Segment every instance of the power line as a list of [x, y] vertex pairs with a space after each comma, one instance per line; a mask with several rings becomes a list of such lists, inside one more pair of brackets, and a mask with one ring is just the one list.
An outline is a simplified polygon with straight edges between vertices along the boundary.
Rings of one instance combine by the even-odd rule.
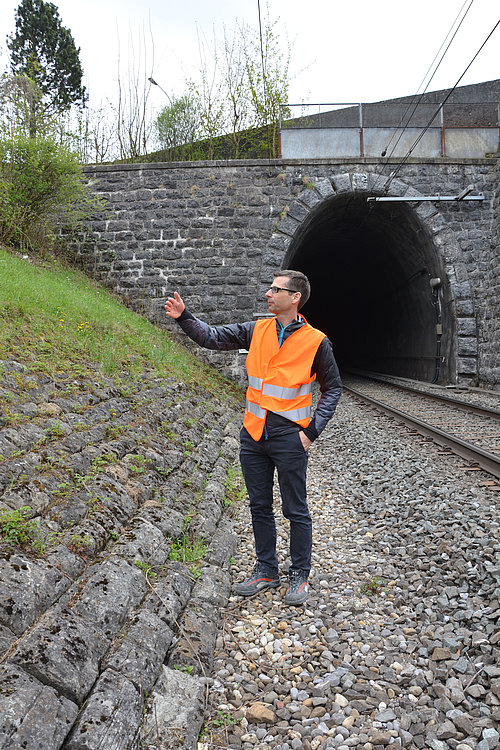
[[445, 98], [441, 103], [425, 127], [418, 136], [397, 168], [392, 172], [388, 181], [385, 187], [386, 192], [392, 181], [397, 175], [402, 167], [410, 156], [413, 151], [425, 134], [437, 115], [458, 85], [484, 47], [500, 24], [500, 19], [499, 19], [469, 63], [453, 87], [449, 91]]
[[265, 69], [264, 52], [262, 30], [261, 17], [260, 0], [257, 0], [259, 24], [261, 54], [261, 58], [263, 81], [264, 105], [264, 109], [266, 117], [267, 142], [268, 150], [268, 156], [269, 164], [271, 161], [270, 127], [269, 127], [267, 86], [266, 83], [267, 78]]
[[[412, 118], [420, 104], [428, 88], [441, 64], [472, 5], [475, 0], [470, 0], [469, 5], [456, 29], [445, 50], [426, 85], [419, 97], [400, 133], [388, 157], [386, 162], [382, 167], [379, 173], [381, 177], [384, 171], [400, 141]], [[465, 6], [469, 0], [465, 0], [461, 8], [434, 58], [426, 72], [417, 90], [417, 94], [429, 74], [430, 71], [453, 29]], [[408, 105], [401, 119], [402, 124], [407, 113], [414, 103], [416, 98], [416, 94]], [[395, 132], [391, 137], [386, 147], [382, 153], [384, 157], [395, 136]], [[378, 177], [373, 187], [375, 188], [378, 180]]]
[[[426, 86], [423, 93], [427, 90], [431, 82], [443, 60], [449, 48], [468, 13], [474, 1], [475, 0], [470, 0], [470, 3], [454, 33], [441, 58]], [[419, 86], [419, 90], [423, 84], [446, 41], [450, 35], [453, 28], [461, 14], [468, 0], [465, 0], [450, 29], [423, 78]]]

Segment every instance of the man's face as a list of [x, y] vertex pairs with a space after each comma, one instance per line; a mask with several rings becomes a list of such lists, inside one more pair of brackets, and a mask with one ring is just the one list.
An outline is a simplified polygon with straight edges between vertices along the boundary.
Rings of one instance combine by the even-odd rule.
[[[265, 294], [268, 304], [269, 312], [278, 316], [281, 314], [289, 314], [296, 307], [300, 298], [298, 292], [290, 293], [287, 291], [280, 291], [273, 293], [270, 288]], [[291, 285], [291, 281], [288, 277], [278, 276], [274, 278], [272, 286], [288, 289]]]

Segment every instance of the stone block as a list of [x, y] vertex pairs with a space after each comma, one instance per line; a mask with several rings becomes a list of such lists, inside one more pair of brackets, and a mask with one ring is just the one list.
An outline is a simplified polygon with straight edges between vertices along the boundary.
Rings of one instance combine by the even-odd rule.
[[336, 192], [351, 192], [352, 188], [350, 176], [348, 173], [343, 173], [341, 174], [335, 174], [331, 180], [332, 186]]
[[436, 208], [435, 204], [426, 201], [416, 205], [414, 209], [418, 215], [424, 222], [426, 221], [438, 213], [438, 209]]
[[205, 565], [203, 569], [202, 574], [195, 584], [192, 590], [190, 603], [192, 602], [196, 605], [215, 607], [222, 607], [226, 605], [231, 589], [231, 576], [229, 571], [220, 568], [212, 565]]
[[135, 616], [127, 627], [125, 633], [121, 636], [115, 649], [105, 662], [108, 668], [120, 673], [134, 683], [137, 689], [146, 693], [150, 691], [157, 679], [174, 635], [172, 631], [158, 615], [148, 611], [141, 611]]
[[136, 519], [144, 519], [161, 530], [162, 534], [173, 539], [178, 537], [182, 532], [184, 524], [184, 515], [177, 511], [169, 507], [169, 500], [168, 495], [164, 495], [161, 489], [159, 498], [164, 498], [164, 503], [160, 504], [155, 500], [147, 501], [141, 508]]
[[27, 627], [33, 624], [40, 615], [68, 589], [70, 581], [56, 569], [42, 560], [29, 559], [15, 552], [5, 551], [0, 561], [0, 623], [9, 628], [19, 636], [23, 634]]
[[297, 221], [301, 222], [308, 216], [309, 212], [305, 206], [297, 201], [294, 201], [291, 205], [288, 211], [288, 216], [289, 216]]
[[12, 665], [2, 664], [0, 668], [0, 750], [14, 750], [18, 748], [25, 750], [59, 750], [78, 713], [78, 707], [75, 703], [60, 695], [51, 687], [43, 684], [22, 670]]
[[17, 451], [17, 446], [12, 442], [8, 440], [5, 434], [5, 430], [0, 433], [0, 457], [8, 458], [16, 449]]
[[140, 691], [132, 682], [122, 675], [112, 670], [106, 670], [100, 677], [84, 707], [65, 746], [66, 750], [122, 750], [133, 747], [142, 721], [143, 699]]
[[333, 189], [332, 184], [330, 180], [325, 178], [326, 179], [315, 179], [315, 189], [323, 199], [329, 198], [335, 194], [335, 190]]
[[458, 350], [458, 356], [473, 356], [477, 354], [477, 338], [471, 338], [458, 336], [457, 340]]
[[136, 508], [136, 504], [133, 499], [122, 484], [108, 473], [103, 473], [88, 484], [87, 489], [90, 495], [111, 511], [118, 523], [126, 524]]
[[438, 213], [428, 219], [426, 223], [430, 231], [435, 234], [434, 240], [436, 244], [441, 245], [446, 245], [443, 239], [439, 234], [444, 231], [449, 231], [449, 228], [446, 222], [441, 213]]
[[457, 357], [457, 373], [465, 375], [475, 375], [477, 372], [477, 359], [474, 357]]
[[161, 675], [153, 690], [150, 703], [146, 714], [140, 736], [142, 742], [146, 747], [150, 744], [159, 746], [164, 750], [191, 750], [195, 747], [203, 719], [205, 685], [203, 679], [180, 671], [164, 667]]
[[30, 506], [32, 516], [40, 516], [47, 508], [53, 499], [46, 493], [41, 491], [34, 484], [29, 484], [20, 488], [16, 491], [7, 491], [1, 500], [8, 506], [15, 509], [19, 509], [24, 506]]
[[202, 672], [210, 673], [213, 667], [214, 651], [217, 629], [217, 621], [215, 605], [190, 601], [188, 606], [183, 615], [181, 622], [181, 634], [175, 646], [169, 654], [168, 663], [171, 667], [177, 666], [189, 668], [195, 674]]
[[278, 227], [280, 232], [289, 236], [292, 238], [299, 225], [299, 222], [289, 216], [287, 216], [281, 220]]
[[458, 318], [457, 323], [457, 333], [459, 337], [473, 337], [477, 335], [477, 326], [475, 318]]
[[469, 299], [457, 299], [455, 302], [455, 307], [456, 313], [458, 317], [472, 317], [474, 314], [474, 307], [473, 302]]
[[473, 296], [471, 288], [470, 283], [464, 281], [453, 285], [453, 289], [454, 295], [457, 300], [469, 300], [473, 299]]
[[193, 583], [191, 574], [185, 565], [171, 560], [168, 565], [165, 577], [159, 576], [155, 583], [154, 588], [150, 590], [142, 605], [141, 611], [155, 614], [173, 630], [178, 630], [178, 617], [184, 609], [189, 598]]
[[8, 428], [2, 431], [3, 436], [18, 448], [25, 450], [32, 447], [34, 444], [47, 439], [47, 434], [44, 429], [32, 424], [25, 424], [16, 429]]
[[123, 558], [133, 563], [137, 561], [146, 563], [149, 566], [162, 566], [168, 558], [171, 545], [170, 541], [166, 540], [160, 529], [144, 519], [134, 519], [113, 547], [113, 552]]
[[355, 191], [368, 191], [369, 187], [369, 179], [366, 173], [355, 172], [351, 174], [351, 179], [352, 189]]
[[312, 209], [320, 203], [321, 199], [315, 191], [311, 189], [306, 189], [300, 194], [298, 199], [304, 204], [307, 208]]
[[74, 703], [82, 703], [98, 676], [100, 662], [109, 645], [109, 641], [90, 619], [79, 617], [68, 608], [57, 608], [41, 618], [13, 651], [10, 661], [19, 666], [26, 672], [45, 684], [51, 686]]
[[409, 188], [408, 184], [397, 178], [392, 180], [389, 178], [390, 185], [389, 189], [388, 194], [392, 196], [399, 197], [405, 196]]
[[78, 452], [84, 449], [88, 445], [97, 443], [103, 441], [105, 436], [105, 428], [103, 427], [97, 426], [87, 431], [79, 433], [73, 433], [69, 435], [62, 441], [61, 446], [62, 448], [67, 450], [72, 453]]
[[144, 574], [138, 567], [116, 557], [111, 558], [95, 565], [90, 568], [83, 588], [79, 587], [70, 603], [75, 614], [87, 619], [107, 637], [111, 639], [121, 627], [129, 614], [141, 601], [147, 591], [147, 583]]
[[229, 527], [224, 529], [223, 525], [223, 521], [212, 538], [210, 544], [210, 548], [208, 553], [206, 559], [209, 564], [221, 567], [227, 567], [229, 561], [235, 550], [238, 539], [237, 535], [232, 532]]

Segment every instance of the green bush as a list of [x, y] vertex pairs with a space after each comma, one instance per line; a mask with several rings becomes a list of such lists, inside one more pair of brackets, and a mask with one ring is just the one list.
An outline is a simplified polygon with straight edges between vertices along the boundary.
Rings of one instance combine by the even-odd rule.
[[0, 139], [0, 241], [4, 244], [44, 252], [55, 248], [61, 228], [72, 230], [99, 207], [98, 200], [92, 197], [83, 182], [81, 168], [75, 155], [53, 139], [45, 137], [33, 138], [21, 136]]
[[31, 509], [28, 505], [20, 508], [11, 510], [5, 509], [0, 514], [0, 540], [5, 542], [14, 546], [27, 547], [31, 548], [33, 552], [43, 554], [47, 546], [47, 542], [42, 539], [39, 526], [35, 520], [30, 517]]

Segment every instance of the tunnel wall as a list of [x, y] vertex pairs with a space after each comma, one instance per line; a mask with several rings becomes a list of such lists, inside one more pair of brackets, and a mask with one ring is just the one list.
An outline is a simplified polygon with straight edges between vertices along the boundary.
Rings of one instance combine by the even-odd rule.
[[[106, 214], [95, 219], [88, 228], [70, 241], [70, 247], [85, 269], [124, 296], [129, 304], [157, 322], [165, 324], [163, 306], [165, 297], [177, 288], [193, 312], [213, 324], [250, 319], [267, 311], [263, 296], [276, 269], [281, 267], [311, 214], [334, 196], [371, 194], [383, 189], [382, 164], [376, 159], [348, 160], [276, 161], [201, 162], [87, 167], [85, 173], [94, 192], [105, 199]], [[424, 228], [445, 275], [443, 309], [447, 323], [445, 356], [450, 380], [500, 386], [500, 367], [497, 354], [500, 349], [499, 206], [497, 160], [411, 160], [400, 168], [389, 189], [388, 195], [430, 194], [455, 195], [470, 183], [486, 196], [483, 203], [413, 203], [411, 209]], [[237, 354], [209, 354], [233, 377], [241, 372], [242, 357]], [[385, 165], [385, 174], [398, 163]]]

